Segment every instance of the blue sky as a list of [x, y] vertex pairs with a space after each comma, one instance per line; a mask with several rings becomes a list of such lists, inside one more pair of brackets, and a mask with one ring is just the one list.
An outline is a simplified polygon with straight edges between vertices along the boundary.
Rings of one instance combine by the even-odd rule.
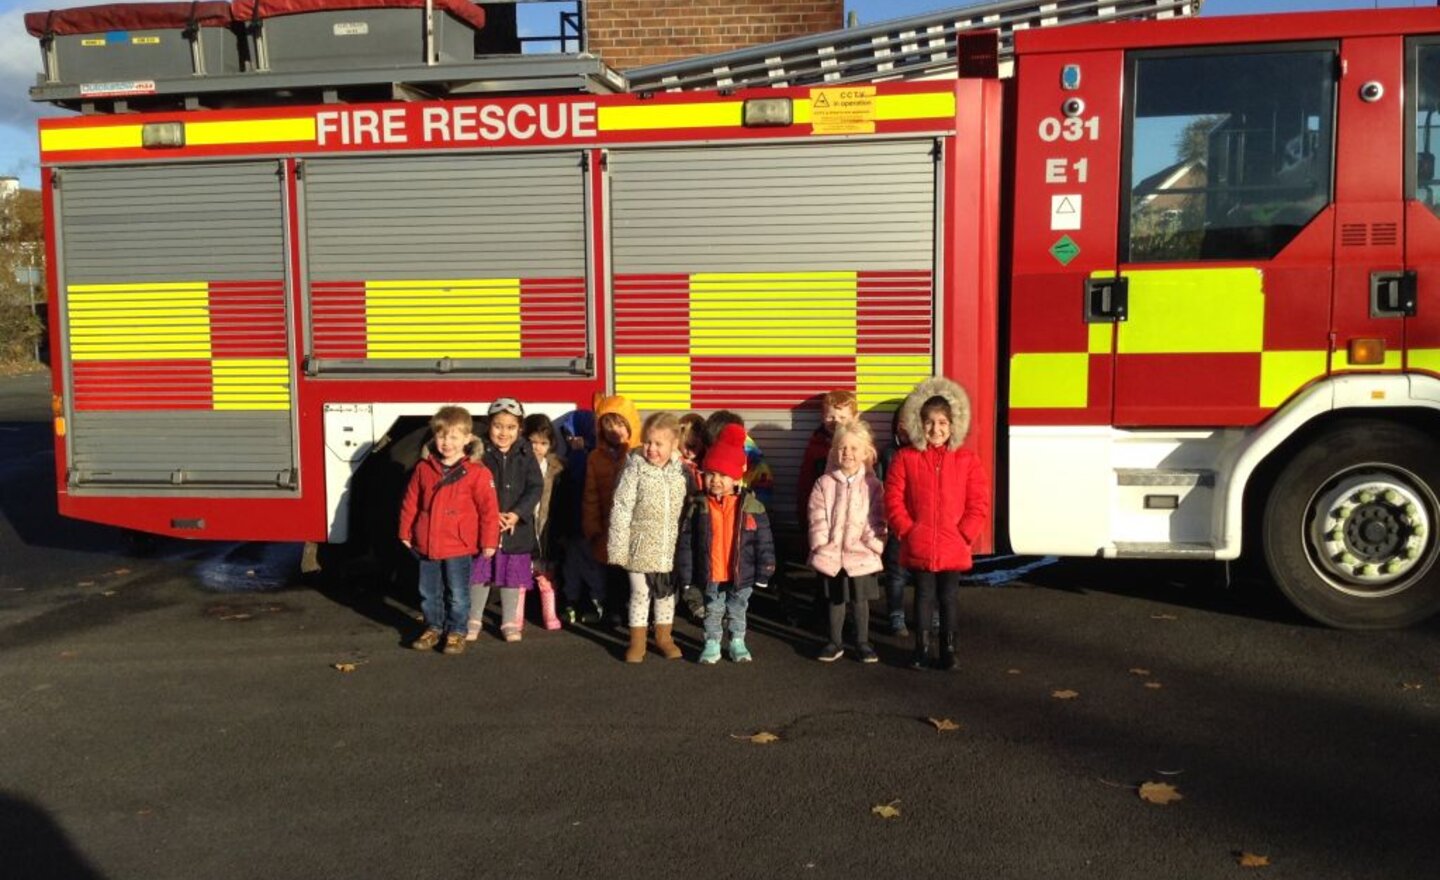
[[[25, 186], [35, 186], [38, 178], [35, 143], [35, 119], [49, 108], [29, 102], [26, 92], [40, 67], [37, 43], [23, 30], [22, 12], [96, 3], [102, 0], [0, 0], [0, 175], [18, 176]], [[1204, 15], [1225, 15], [1303, 10], [1330, 10], [1351, 8], [1430, 6], [1434, 0], [1204, 0]], [[968, 4], [954, 0], [848, 0], [847, 8], [856, 12], [865, 24]], [[548, 26], [555, 15], [552, 10], [546, 17]]]

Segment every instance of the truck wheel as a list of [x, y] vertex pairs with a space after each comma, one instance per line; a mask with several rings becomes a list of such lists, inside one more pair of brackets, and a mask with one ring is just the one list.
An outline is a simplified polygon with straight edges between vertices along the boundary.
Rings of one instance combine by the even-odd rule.
[[1440, 545], [1435, 532], [1440, 523], [1440, 450], [1425, 434], [1402, 425], [1374, 422], [1328, 430], [1299, 451], [1279, 472], [1266, 504], [1263, 522], [1264, 553], [1270, 572], [1282, 592], [1302, 613], [1328, 626], [1350, 629], [1373, 629], [1409, 626], [1440, 611], [1440, 568], [1435, 565]]

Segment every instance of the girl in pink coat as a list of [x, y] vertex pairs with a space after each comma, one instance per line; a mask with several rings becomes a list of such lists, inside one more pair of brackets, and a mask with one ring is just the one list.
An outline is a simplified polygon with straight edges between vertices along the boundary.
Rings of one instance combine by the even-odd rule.
[[884, 513], [882, 484], [871, 472], [877, 457], [869, 426], [859, 421], [838, 426], [833, 437], [826, 472], [816, 480], [808, 501], [810, 564], [822, 575], [822, 592], [829, 606], [829, 641], [817, 657], [823, 662], [832, 662], [843, 657], [842, 631], [847, 603], [852, 610], [858, 657], [862, 663], [876, 663], [878, 658], [868, 639], [869, 601], [881, 597], [877, 575], [883, 568], [883, 552], [887, 533]]
[[957, 624], [959, 575], [973, 566], [971, 547], [988, 522], [991, 508], [989, 478], [976, 453], [962, 447], [970, 426], [969, 398], [957, 384], [940, 376], [921, 382], [902, 404], [900, 420], [911, 439], [911, 445], [900, 450], [890, 467], [885, 486], [885, 507], [890, 527], [901, 541], [900, 564], [912, 571], [916, 583], [915, 654], [910, 666], [919, 669], [930, 665], [930, 624], [938, 591], [941, 641], [937, 668], [955, 669], [955, 628]]

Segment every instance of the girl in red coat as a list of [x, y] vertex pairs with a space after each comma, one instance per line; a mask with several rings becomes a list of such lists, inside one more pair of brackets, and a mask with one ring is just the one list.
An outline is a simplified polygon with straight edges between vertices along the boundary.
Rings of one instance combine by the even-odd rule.
[[915, 652], [910, 666], [919, 669], [930, 665], [930, 630], [937, 593], [940, 601], [940, 648], [938, 668], [955, 669], [955, 628], [958, 620], [958, 576], [972, 567], [971, 546], [988, 522], [991, 507], [989, 477], [975, 452], [961, 448], [969, 431], [970, 411], [968, 396], [957, 384], [940, 376], [922, 382], [905, 400], [899, 418], [912, 442], [894, 458], [885, 482], [885, 508], [891, 530], [901, 540], [900, 563], [913, 573], [916, 585]]

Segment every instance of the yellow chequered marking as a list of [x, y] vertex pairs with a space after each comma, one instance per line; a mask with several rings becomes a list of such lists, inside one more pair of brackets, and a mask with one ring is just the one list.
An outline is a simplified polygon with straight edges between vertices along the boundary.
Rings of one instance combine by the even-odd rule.
[[1251, 267], [1234, 268], [1134, 270], [1123, 273], [1129, 280], [1129, 319], [1118, 325], [1117, 351], [1122, 354], [1253, 353], [1263, 350], [1265, 311], [1262, 270]]
[[1440, 373], [1440, 349], [1411, 349], [1407, 354], [1407, 362], [1410, 369]]
[[1084, 408], [1088, 405], [1089, 355], [1085, 353], [1024, 353], [1012, 355], [1010, 366], [1010, 388], [1009, 403], [1012, 408]]
[[212, 363], [213, 410], [287, 410], [291, 409], [289, 362], [284, 359], [216, 359]]
[[300, 118], [258, 120], [191, 122], [185, 124], [185, 142], [187, 146], [202, 146], [286, 142], [314, 142], [316, 138], [316, 126], [314, 118]]
[[367, 354], [371, 359], [432, 358], [519, 358], [521, 350], [520, 279], [496, 279], [369, 281], [366, 286]]
[[142, 147], [142, 126], [130, 124], [124, 125], [98, 126], [41, 130], [40, 135], [40, 149], [42, 153], [111, 149], [138, 149]]
[[66, 316], [72, 360], [80, 361], [101, 360], [153, 360], [208, 359], [211, 355], [208, 286], [204, 281], [130, 284], [74, 284], [66, 287]]
[[1261, 354], [1260, 407], [1271, 408], [1281, 405], [1310, 380], [1325, 376], [1328, 366], [1328, 352], [1324, 350], [1312, 351], [1268, 351]]
[[675, 104], [658, 104], [600, 107], [597, 112], [597, 129], [605, 132], [649, 130], [740, 127], [743, 122], [743, 101], [724, 101]]
[[832, 272], [766, 273], [697, 273], [690, 276], [690, 353], [697, 356], [853, 356], [857, 340], [857, 306], [858, 274], [853, 271]]
[[1113, 344], [1113, 330], [1114, 324], [1108, 322], [1088, 324], [1087, 350], [1091, 354], [1110, 354]]
[[858, 355], [855, 362], [856, 378], [856, 391], [860, 410], [889, 412], [897, 409], [905, 396], [912, 391], [919, 382], [934, 374], [932, 359], [929, 355]]
[[692, 405], [691, 358], [684, 355], [618, 355], [615, 364], [615, 383], [617, 393], [625, 395], [640, 409], [688, 409]]

